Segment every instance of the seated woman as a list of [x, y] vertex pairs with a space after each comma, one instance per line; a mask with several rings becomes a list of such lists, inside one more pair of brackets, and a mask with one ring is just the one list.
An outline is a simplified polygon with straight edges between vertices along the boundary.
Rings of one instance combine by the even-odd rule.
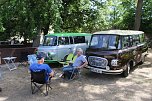
[[[77, 58], [76, 59], [72, 65], [68, 65], [68, 66], [62, 68], [62, 70], [65, 77], [67, 73], [68, 75], [68, 73], [73, 71], [74, 69], [74, 72], [79, 72], [77, 70], [82, 68], [86, 66], [88, 63], [84, 55], [83, 54], [83, 50], [80, 48], [78, 48], [77, 51]], [[68, 78], [70, 79], [69, 76]], [[63, 76], [63, 75], [62, 74], [62, 76]]]

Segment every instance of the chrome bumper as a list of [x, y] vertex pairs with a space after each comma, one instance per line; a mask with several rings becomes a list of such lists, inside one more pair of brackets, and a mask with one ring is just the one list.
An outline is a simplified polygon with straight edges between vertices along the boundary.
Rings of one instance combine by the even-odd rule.
[[[123, 69], [115, 70], [110, 70], [102, 69], [96, 68], [99, 69], [101, 71], [102, 71], [103, 74], [121, 74], [123, 71]], [[91, 69], [95, 68], [93, 67], [89, 66], [85, 68], [92, 70]]]

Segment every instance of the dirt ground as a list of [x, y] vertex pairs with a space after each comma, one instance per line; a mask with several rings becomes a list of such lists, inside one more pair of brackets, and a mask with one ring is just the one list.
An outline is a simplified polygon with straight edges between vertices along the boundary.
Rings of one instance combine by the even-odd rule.
[[151, 51], [146, 59], [146, 62], [143, 64], [134, 68], [129, 76], [126, 78], [121, 77], [121, 75], [107, 75], [92, 73], [85, 69], [83, 71], [80, 79], [75, 80], [71, 81], [67, 81], [60, 78], [58, 76], [61, 72], [60, 68], [53, 68], [57, 73], [56, 77], [52, 79], [52, 83], [51, 85], [53, 89], [49, 91], [49, 95], [45, 96], [43, 95], [39, 92], [33, 95], [31, 94], [30, 83], [30, 75], [28, 72], [28, 67], [18, 67], [17, 70], [11, 71], [8, 70], [5, 65], [0, 65], [0, 70], [2, 73], [2, 78], [0, 81], [0, 86], [3, 90], [0, 94], [0, 101], [152, 101], [152, 51]]

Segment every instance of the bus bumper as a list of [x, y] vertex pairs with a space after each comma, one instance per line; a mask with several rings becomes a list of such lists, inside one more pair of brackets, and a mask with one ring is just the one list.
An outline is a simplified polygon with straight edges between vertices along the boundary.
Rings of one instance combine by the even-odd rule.
[[123, 69], [115, 70], [108, 70], [104, 69], [96, 68], [89, 66], [86, 68], [88, 69], [92, 72], [94, 72], [102, 74], [121, 74], [123, 71]]

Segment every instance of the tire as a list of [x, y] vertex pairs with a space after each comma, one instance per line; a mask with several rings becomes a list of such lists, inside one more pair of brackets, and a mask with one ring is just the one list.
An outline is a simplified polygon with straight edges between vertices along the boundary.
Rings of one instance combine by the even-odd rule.
[[130, 64], [126, 65], [126, 69], [124, 70], [122, 74], [124, 76], [122, 77], [127, 77], [129, 75], [130, 71], [130, 65], [128, 65]]

